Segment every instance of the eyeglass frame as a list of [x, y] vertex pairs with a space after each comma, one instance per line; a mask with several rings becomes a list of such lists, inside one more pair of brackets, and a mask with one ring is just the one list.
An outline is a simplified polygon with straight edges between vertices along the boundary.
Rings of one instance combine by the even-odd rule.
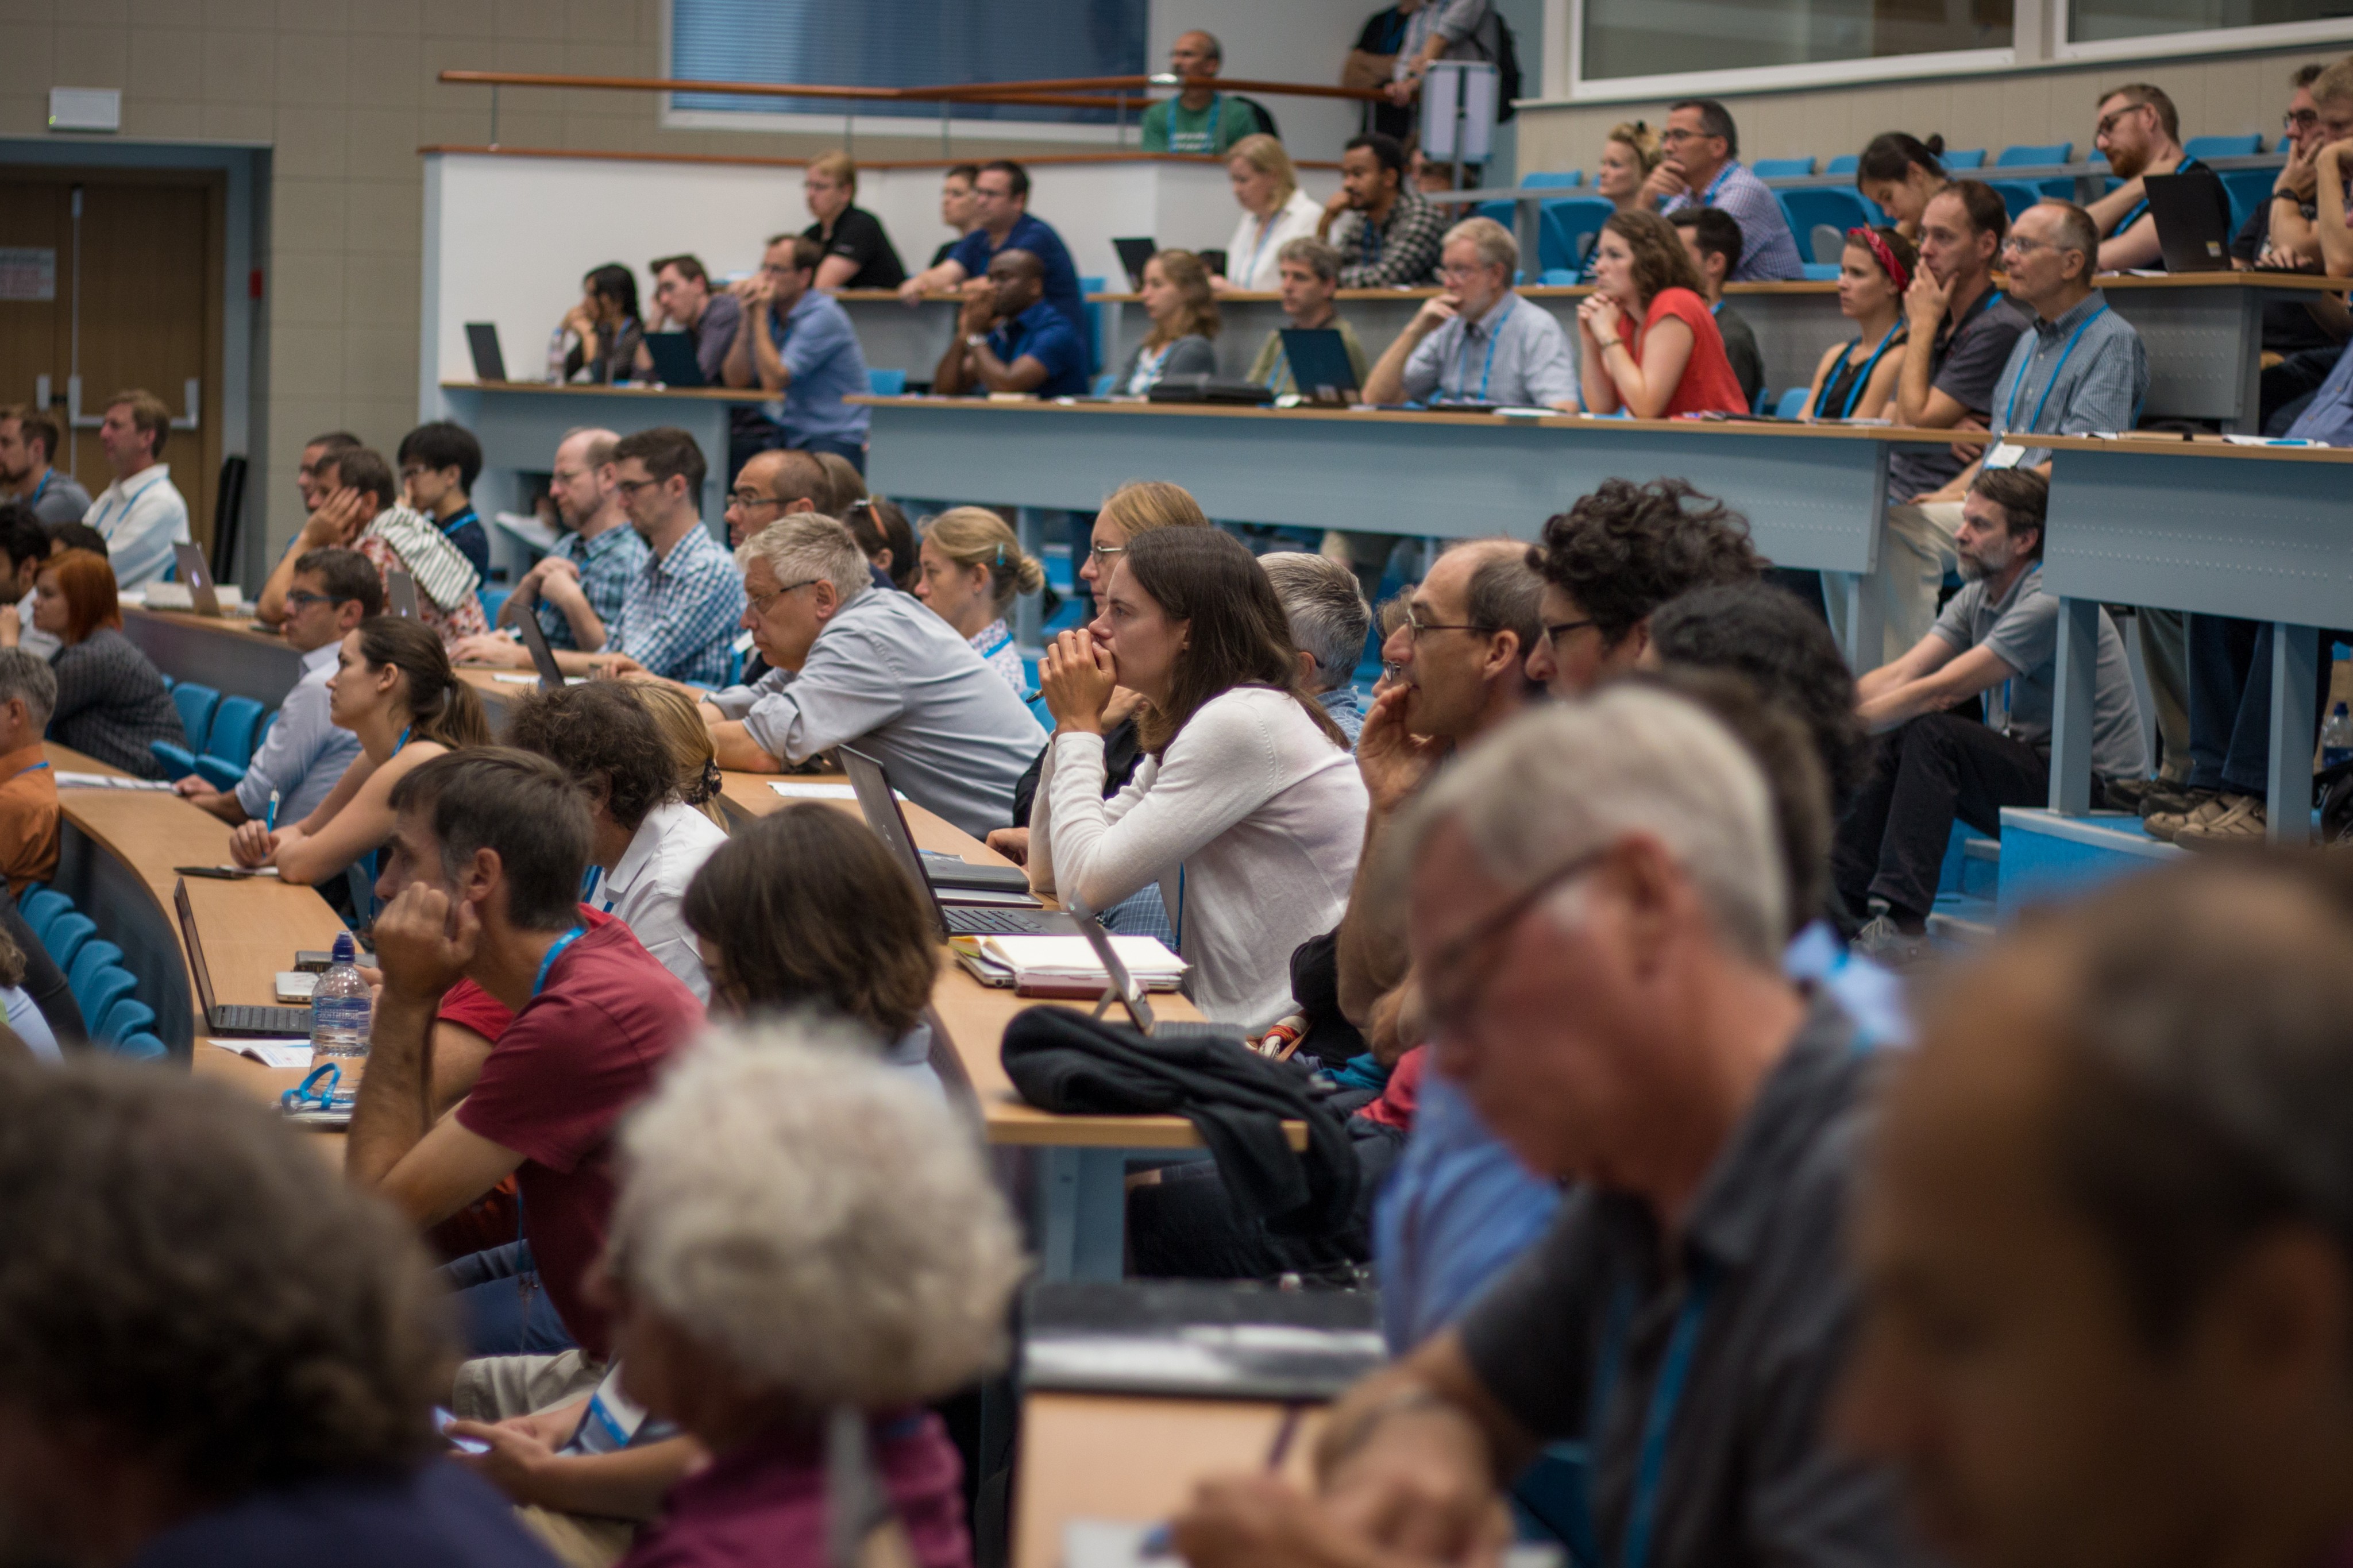
[[747, 509], [756, 506], [765, 505], [781, 508], [791, 503], [787, 500], [770, 495], [731, 489], [723, 498], [725, 507]]
[[1422, 623], [1418, 620], [1412, 605], [1409, 600], [1405, 605], [1403, 625], [1410, 638], [1417, 646], [1423, 633], [1439, 631], [1461, 630], [1491, 635], [1501, 628], [1472, 623], [1449, 624], [1438, 623]]
[[1566, 634], [1589, 626], [1599, 626], [1599, 621], [1591, 616], [1556, 623], [1544, 623], [1543, 631], [1547, 647], [1557, 648], [1560, 638]]
[[615, 482], [616, 490], [631, 499], [640, 490], [649, 488], [659, 488], [667, 484], [668, 479], [664, 478], [649, 478], [640, 480], [617, 479]]
[[2147, 110], [2154, 113], [2156, 105], [2145, 100], [2126, 106], [2099, 120], [2095, 126], [2094, 141], [2110, 134], [2125, 116], [2136, 110]]
[[747, 606], [755, 616], [765, 617], [769, 606], [785, 595], [799, 589], [828, 580], [822, 577], [804, 580], [777, 589], [772, 593], [763, 595], [753, 595], [747, 589], [745, 596]]
[[[1614, 840], [1576, 855], [1542, 876], [1453, 937], [1416, 968], [1424, 978], [1422, 993], [1427, 1018], [1435, 1026], [1469, 1010], [1469, 1004], [1483, 994], [1502, 959], [1500, 941], [1544, 899], [1566, 882], [1597, 867], [1614, 849]], [[1493, 947], [1496, 953], [1470, 983], [1448, 986], [1443, 992], [1429, 982], [1459, 968], [1473, 950], [1485, 943]]]
[[2322, 121], [2316, 110], [2308, 109], [2302, 111], [2286, 111], [2281, 115], [2281, 125], [2284, 131], [2294, 132], [2300, 129], [2306, 130], [2317, 128]]
[[332, 595], [316, 594], [306, 590], [290, 589], [284, 594], [284, 601], [290, 610], [297, 612], [315, 605], [336, 605], [348, 601]]

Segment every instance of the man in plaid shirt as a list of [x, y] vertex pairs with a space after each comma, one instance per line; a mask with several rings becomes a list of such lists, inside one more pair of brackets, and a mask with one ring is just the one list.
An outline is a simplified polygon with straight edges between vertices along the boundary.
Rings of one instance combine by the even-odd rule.
[[730, 554], [702, 523], [700, 502], [705, 472], [704, 458], [690, 434], [675, 427], [655, 427], [623, 437], [615, 447], [616, 488], [630, 524], [649, 546], [649, 558], [629, 585], [617, 614], [607, 624], [605, 651], [596, 655], [558, 653], [558, 662], [569, 672], [585, 673], [601, 664], [617, 673], [636, 670], [693, 685], [724, 687], [732, 675], [732, 638], [746, 605], [741, 574]]
[[1447, 215], [1406, 184], [1406, 153], [1395, 139], [1377, 132], [1352, 138], [1344, 150], [1342, 187], [1330, 201], [1318, 226], [1318, 237], [1332, 244], [1344, 258], [1337, 279], [1342, 289], [1417, 287], [1432, 283], [1449, 220]]
[[[614, 450], [621, 437], [608, 429], [581, 428], [569, 431], [555, 451], [549, 492], [565, 530], [553, 547], [521, 580], [501, 622], [512, 627], [518, 614], [533, 613], [552, 650], [602, 652], [630, 589], [642, 574], [649, 555], [645, 540], [629, 523], [614, 484]], [[511, 630], [467, 637], [452, 652], [456, 660], [531, 668], [529, 652]]]

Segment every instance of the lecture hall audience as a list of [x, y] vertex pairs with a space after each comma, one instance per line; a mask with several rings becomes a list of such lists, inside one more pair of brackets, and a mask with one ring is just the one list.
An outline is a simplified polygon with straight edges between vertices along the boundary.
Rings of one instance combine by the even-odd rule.
[[2110, 272], [2164, 266], [2156, 221], [2144, 191], [2146, 175], [2182, 173], [2205, 166], [2185, 152], [2180, 142], [2178, 110], [2164, 89], [2149, 83], [2128, 83], [2103, 93], [2097, 102], [2094, 144], [2122, 184], [2091, 202], [2085, 209], [2102, 238], [2097, 250], [2097, 271]]
[[[654, 282], [652, 331], [691, 332], [697, 364], [704, 384], [723, 385], [723, 366], [742, 323], [742, 302], [730, 289], [714, 290], [703, 263], [692, 253], [657, 258], [648, 265]], [[655, 371], [650, 353], [640, 346], [636, 367], [640, 379], [653, 377]]]
[[[1032, 888], [1102, 910], [1157, 881], [1181, 953], [1194, 968], [1194, 999], [1208, 1017], [1261, 1029], [1289, 1010], [1288, 953], [1297, 933], [1328, 929], [1344, 904], [1363, 830], [1365, 790], [1335, 722], [1303, 687], [1283, 610], [1264, 574], [1240, 542], [1217, 530], [1179, 528], [1151, 531], [1128, 544], [1102, 586], [1099, 615], [1089, 626], [1060, 633], [1040, 665], [1040, 687], [1057, 724], [1032, 811], [1028, 862]], [[1122, 685], [1149, 704], [1138, 724], [1145, 756], [1126, 790], [1104, 801], [1106, 708]]]
[[1046, 274], [1039, 258], [1024, 249], [1008, 247], [990, 258], [985, 278], [964, 292], [956, 331], [934, 373], [934, 392], [945, 395], [971, 393], [1029, 392], [1041, 397], [1083, 396], [1091, 390], [1084, 339], [1068, 317], [1042, 296]]
[[135, 389], [118, 393], [106, 401], [97, 440], [114, 479], [90, 505], [80, 521], [101, 535], [118, 582], [124, 587], [139, 587], [164, 576], [174, 566], [173, 544], [192, 542], [188, 506], [161, 456], [172, 426], [169, 409], [151, 393]]
[[1593, 1471], [1591, 1535], [1599, 1543], [1637, 1540], [1652, 1565], [1916, 1561], [1889, 1473], [1836, 1453], [1820, 1422], [1851, 1341], [1853, 1291], [1839, 1254], [1874, 1056], [1834, 1003], [1805, 994], [1779, 971], [1789, 902], [1769, 787], [1738, 739], [1694, 704], [1662, 691], [1622, 688], [1521, 715], [1436, 780], [1403, 826], [1410, 944], [1438, 1069], [1455, 1080], [1487, 1123], [1536, 1173], [1574, 1183], [1549, 1233], [1457, 1321], [1338, 1401], [1317, 1436], [1313, 1496], [1265, 1475], [1205, 1482], [1175, 1526], [1177, 1552], [1198, 1568], [1261, 1561], [1276, 1541], [1313, 1542], [1339, 1559], [1393, 1552], [1452, 1561], [1495, 1539], [1496, 1497], [1546, 1441], [1582, 1442]]
[[1824, 352], [1799, 416], [1810, 420], [1878, 419], [1884, 415], [1892, 402], [1909, 351], [1905, 298], [1918, 259], [1912, 243], [1893, 227], [1859, 227], [1848, 230], [1837, 285], [1839, 310], [1861, 329], [1856, 339]]
[[1213, 34], [1195, 28], [1180, 34], [1170, 46], [1169, 74], [1187, 81], [1176, 97], [1157, 101], [1145, 110], [1140, 121], [1138, 148], [1144, 153], [1213, 155], [1228, 153], [1261, 131], [1258, 117], [1247, 99], [1221, 92], [1213, 85], [1198, 85], [1191, 79], [1214, 79], [1222, 67], [1222, 46]]
[[1739, 225], [1745, 240], [1743, 259], [1732, 280], [1740, 282], [1793, 280], [1802, 277], [1801, 258], [1784, 213], [1770, 189], [1738, 160], [1738, 130], [1728, 111], [1715, 99], [1694, 99], [1671, 104], [1665, 127], [1659, 134], [1664, 155], [1643, 182], [1642, 190], [1662, 213], [1690, 205], [1716, 206], [1728, 212]]
[[1855, 188], [1866, 200], [1877, 205], [1901, 235], [1916, 245], [1922, 240], [1921, 225], [1927, 203], [1951, 184], [1941, 160], [1945, 148], [1943, 136], [1933, 134], [1924, 142], [1905, 132], [1894, 132], [1878, 134], [1865, 147], [1856, 162]]
[[1339, 284], [1346, 289], [1418, 287], [1433, 281], [1450, 216], [1406, 182], [1406, 153], [1396, 139], [1376, 132], [1351, 138], [1343, 152], [1341, 186], [1326, 203], [1315, 232], [1343, 256]]
[[5, 876], [9, 898], [20, 897], [33, 881], [46, 881], [54, 875], [58, 860], [58, 805], [56, 779], [42, 740], [57, 704], [58, 681], [47, 660], [20, 647], [0, 648], [0, 876]]
[[45, 410], [27, 405], [0, 406], [0, 496], [24, 503], [44, 525], [82, 521], [92, 504], [87, 489], [70, 474], [53, 467], [62, 435], [54, 417]]
[[[1311, 234], [1284, 243], [1280, 253], [1277, 288], [1287, 328], [1298, 330], [1330, 330], [1338, 331], [1354, 377], [1354, 385], [1338, 391], [1353, 394], [1366, 383], [1367, 360], [1360, 337], [1335, 305], [1341, 258], [1337, 250]], [[1282, 336], [1282, 327], [1270, 331], [1250, 369], [1248, 379], [1266, 384], [1279, 396], [1301, 393]]]
[[678, 764], [660, 727], [637, 694], [638, 683], [597, 681], [554, 690], [528, 692], [514, 704], [504, 730], [505, 743], [553, 761], [582, 792], [590, 812], [589, 886], [581, 901], [621, 920], [643, 947], [702, 1002], [709, 999], [709, 983], [693, 939], [679, 911], [689, 883], [728, 835], [712, 820], [678, 797]]
[[489, 744], [491, 737], [479, 694], [457, 676], [438, 641], [416, 623], [385, 614], [363, 619], [339, 641], [336, 669], [324, 684], [332, 722], [357, 738], [360, 752], [314, 809], [301, 817], [248, 818], [230, 837], [231, 856], [243, 867], [274, 866], [281, 881], [316, 885], [336, 875], [385, 842], [394, 825], [393, 794], [408, 773], [446, 752]]
[[1726, 357], [1722, 338], [1704, 300], [1689, 254], [1672, 225], [1653, 213], [1635, 209], [1608, 218], [1595, 247], [1596, 289], [1578, 307], [1583, 408], [1592, 414], [1624, 412], [1640, 418], [1659, 418], [1705, 411], [1746, 413], [1749, 405]]
[[1023, 552], [1012, 529], [998, 513], [987, 508], [966, 506], [949, 509], [926, 521], [919, 551], [920, 571], [912, 593], [967, 640], [987, 666], [1018, 693], [1029, 690], [1023, 662], [1006, 618], [1017, 595], [1037, 594], [1046, 586], [1044, 567]]
[[256, 613], [264, 623], [281, 626], [286, 616], [286, 600], [298, 558], [318, 548], [352, 548], [367, 557], [385, 578], [388, 603], [390, 573], [406, 572], [417, 589], [419, 620], [450, 648], [489, 628], [477, 594], [481, 579], [470, 560], [428, 518], [400, 503], [392, 468], [373, 448], [339, 447], [318, 459], [314, 487], [321, 495], [296, 540], [270, 573], [257, 601]]
[[635, 276], [626, 265], [610, 261], [596, 268], [583, 277], [583, 296], [564, 317], [560, 329], [565, 340], [564, 381], [601, 385], [631, 378], [644, 335]]
[[1736, 383], [1753, 408], [1767, 374], [1754, 330], [1744, 314], [1725, 301], [1723, 286], [1741, 257], [1743, 243], [1737, 222], [1719, 208], [1685, 206], [1669, 216], [1690, 258], [1700, 284], [1699, 291], [1715, 323]]
[[763, 390], [782, 411], [777, 416], [761, 416], [773, 428], [760, 444], [838, 453], [862, 468], [869, 426], [868, 410], [842, 400], [870, 393], [868, 369], [853, 326], [843, 306], [814, 284], [826, 254], [820, 242], [805, 236], [780, 235], [770, 237], [760, 269], [733, 286], [745, 317], [722, 366], [726, 385]]
[[490, 578], [489, 538], [485, 528], [469, 496], [483, 467], [480, 443], [465, 426], [448, 421], [436, 421], [417, 427], [403, 437], [395, 455], [406, 505], [434, 522], [472, 565], [480, 580]]
[[[2049, 481], [2031, 468], [1992, 468], [1979, 473], [1967, 492], [1957, 545], [1964, 585], [1941, 612], [1932, 631], [1904, 657], [1861, 678], [1857, 690], [1862, 717], [1884, 736], [1879, 766], [1841, 825], [1835, 858], [1841, 893], [1852, 911], [1880, 900], [1896, 934], [1921, 936], [1955, 817], [1998, 839], [2001, 807], [2039, 805], [2048, 800], [2060, 602], [2042, 586]], [[2105, 609], [2099, 607], [2092, 721], [2094, 780], [2139, 778], [2148, 770], [2125, 646]], [[1947, 710], [1983, 694], [1984, 718]]]
[[969, 298], [981, 279], [993, 275], [993, 259], [1008, 250], [1018, 250], [1031, 258], [1039, 269], [1042, 300], [1066, 321], [1073, 334], [1082, 334], [1084, 304], [1069, 251], [1054, 228], [1027, 212], [1030, 184], [1023, 166], [1006, 159], [982, 164], [973, 181], [974, 226], [955, 247], [946, 259], [900, 285], [901, 298], [914, 305], [928, 292], [962, 289]]
[[[58, 645], [49, 660], [56, 679], [55, 700], [47, 728], [49, 739], [141, 778], [161, 779], [165, 770], [149, 748], [155, 742], [186, 744], [180, 716], [155, 666], [123, 633], [115, 577], [107, 557], [88, 550], [67, 548], [42, 563], [37, 576], [33, 626]], [[12, 617], [0, 616], [0, 647], [19, 647], [19, 629]]]
[[1576, 355], [1568, 335], [1553, 313], [1523, 299], [1513, 287], [1519, 262], [1519, 246], [1508, 229], [1490, 218], [1473, 217], [1455, 225], [1445, 236], [1440, 269], [1440, 293], [1424, 302], [1374, 366], [1363, 390], [1366, 400], [1381, 405], [1403, 401], [1476, 404], [1574, 410], [1577, 407]]
[[820, 752], [849, 742], [877, 758], [907, 796], [977, 837], [1011, 820], [1013, 785], [1037, 750], [1043, 732], [1022, 701], [964, 637], [911, 595], [873, 587], [865, 556], [843, 524], [820, 514], [795, 514], [770, 525], [739, 550], [746, 606], [741, 620], [770, 668], [756, 683], [712, 691], [702, 699], [720, 762], [726, 768], [765, 773], [797, 767]]
[[1242, 212], [1226, 251], [1226, 271], [1210, 280], [1217, 292], [1240, 291], [1271, 292], [1278, 289], [1280, 258], [1293, 239], [1314, 237], [1322, 207], [1299, 188], [1296, 171], [1281, 142], [1271, 135], [1253, 132], [1234, 144], [1227, 157], [1230, 185]]
[[1139, 298], [1150, 326], [1111, 384], [1114, 393], [1141, 397], [1166, 377], [1215, 374], [1217, 363], [1214, 342], [1222, 323], [1207, 268], [1198, 257], [1186, 250], [1162, 249], [1148, 258], [1141, 271]]
[[297, 556], [280, 634], [301, 657], [301, 675], [279, 703], [277, 720], [252, 755], [242, 777], [228, 789], [217, 791], [200, 774], [177, 779], [174, 787], [182, 797], [235, 826], [250, 820], [303, 822], [322, 805], [362, 752], [360, 737], [333, 721], [329, 687], [337, 671], [343, 640], [364, 621], [383, 613], [383, 586], [373, 564], [356, 552], [329, 548]]
[[905, 269], [881, 223], [874, 215], [856, 205], [858, 177], [855, 163], [847, 153], [834, 150], [811, 160], [804, 173], [804, 200], [814, 220], [801, 234], [820, 246], [824, 257], [817, 269], [814, 287], [822, 289], [896, 289], [906, 279]]

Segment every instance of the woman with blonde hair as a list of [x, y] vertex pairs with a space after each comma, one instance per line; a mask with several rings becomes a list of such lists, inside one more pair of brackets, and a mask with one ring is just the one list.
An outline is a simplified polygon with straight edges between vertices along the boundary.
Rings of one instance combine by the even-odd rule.
[[1017, 595], [1037, 593], [1046, 585], [1043, 566], [1022, 551], [1013, 531], [997, 513], [980, 506], [955, 507], [927, 521], [919, 554], [921, 572], [913, 592], [966, 638], [987, 663], [1018, 692], [1028, 691], [1027, 673], [1005, 616]]
[[[1664, 155], [1656, 133], [1642, 121], [1620, 122], [1609, 130], [1595, 171], [1594, 193], [1610, 202], [1619, 213], [1633, 210], [1641, 201], [1643, 184]], [[1588, 254], [1580, 281], [1594, 282], [1593, 254]]]
[[681, 689], [654, 681], [630, 680], [628, 688], [647, 710], [661, 733], [673, 762], [678, 798], [724, 829], [727, 825], [718, 805], [723, 782], [709, 731], [694, 700]]
[[1139, 296], [1152, 325], [1113, 384], [1115, 392], [1141, 397], [1166, 376], [1213, 374], [1217, 367], [1212, 340], [1220, 330], [1220, 318], [1204, 263], [1190, 251], [1172, 249], [1157, 252], [1145, 265]]
[[1236, 142], [1226, 157], [1233, 195], [1243, 210], [1227, 250], [1227, 273], [1209, 279], [1214, 291], [1274, 292], [1280, 285], [1279, 252], [1291, 238], [1314, 236], [1323, 207], [1299, 189], [1295, 168], [1282, 143], [1272, 136], [1259, 132]]
[[855, 205], [858, 181], [855, 163], [846, 152], [834, 150], [811, 160], [805, 170], [804, 200], [815, 221], [803, 231], [804, 237], [818, 242], [824, 251], [813, 285], [819, 289], [895, 289], [906, 278], [904, 267], [881, 224], [871, 213]]

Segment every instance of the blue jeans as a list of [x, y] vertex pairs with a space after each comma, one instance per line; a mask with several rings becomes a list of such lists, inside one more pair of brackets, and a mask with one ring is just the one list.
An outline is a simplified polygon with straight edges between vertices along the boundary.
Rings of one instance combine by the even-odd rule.
[[520, 1240], [457, 1258], [438, 1270], [463, 1315], [469, 1357], [527, 1353], [550, 1354], [577, 1346], [542, 1284], [527, 1242]]

